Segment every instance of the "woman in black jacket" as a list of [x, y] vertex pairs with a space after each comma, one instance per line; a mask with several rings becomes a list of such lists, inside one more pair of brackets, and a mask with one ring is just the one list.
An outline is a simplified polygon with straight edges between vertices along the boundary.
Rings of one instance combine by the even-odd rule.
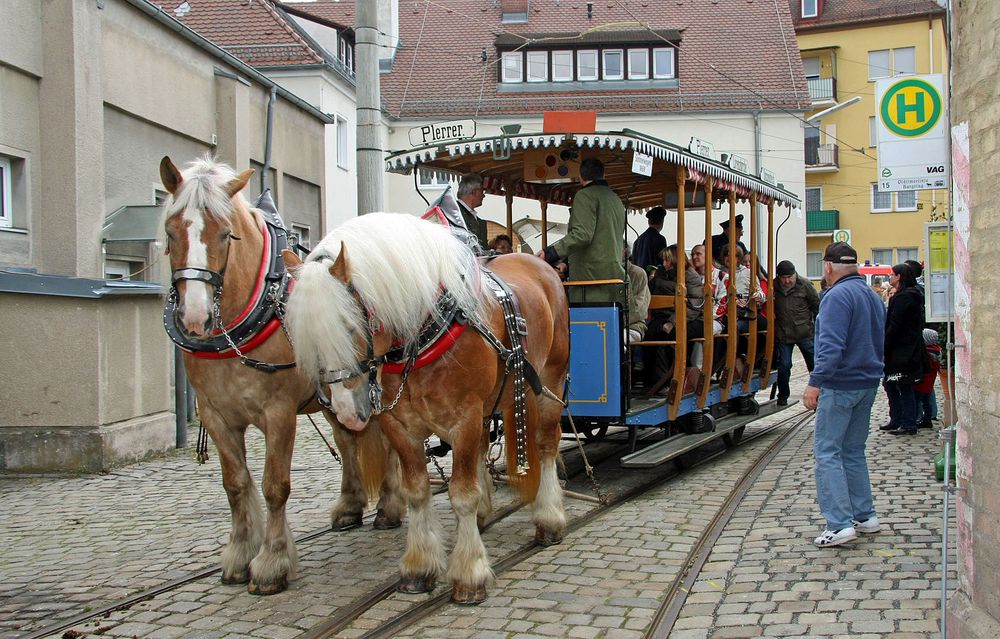
[[885, 373], [884, 388], [889, 400], [890, 422], [881, 428], [895, 435], [911, 435], [916, 433], [916, 419], [913, 390], [913, 385], [921, 380], [927, 369], [926, 357], [922, 334], [924, 327], [924, 298], [911, 268], [905, 264], [899, 264], [893, 267], [889, 284], [896, 290], [889, 301], [885, 327], [884, 359]]

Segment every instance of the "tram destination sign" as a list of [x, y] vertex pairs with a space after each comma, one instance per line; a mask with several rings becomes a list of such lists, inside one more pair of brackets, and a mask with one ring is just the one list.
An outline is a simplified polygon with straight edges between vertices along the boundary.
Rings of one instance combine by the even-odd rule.
[[876, 112], [878, 152], [878, 190], [882, 192], [947, 188], [949, 177], [948, 155], [949, 129], [943, 88], [944, 82], [941, 73], [932, 75], [899, 77], [881, 79], [876, 82]]
[[461, 140], [475, 137], [476, 131], [476, 123], [473, 119], [434, 123], [411, 128], [409, 132], [409, 141], [412, 146], [422, 146], [435, 143]]

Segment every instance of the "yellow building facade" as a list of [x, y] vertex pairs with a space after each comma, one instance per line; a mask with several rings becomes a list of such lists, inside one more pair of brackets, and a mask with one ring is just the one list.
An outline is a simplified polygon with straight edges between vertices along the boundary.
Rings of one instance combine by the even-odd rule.
[[[910, 75], [943, 74], [948, 77], [944, 14], [925, 13], [875, 22], [860, 15], [856, 23], [797, 25], [796, 32], [814, 108], [805, 118], [806, 188], [804, 197], [807, 220], [807, 265], [803, 271], [814, 280], [822, 275], [820, 260], [824, 249], [837, 230], [847, 230], [861, 262], [891, 266], [909, 259], [925, 262], [924, 223], [947, 218], [947, 190], [928, 190], [891, 193], [877, 191], [876, 79]], [[857, 97], [861, 99], [823, 114], [827, 110]]]

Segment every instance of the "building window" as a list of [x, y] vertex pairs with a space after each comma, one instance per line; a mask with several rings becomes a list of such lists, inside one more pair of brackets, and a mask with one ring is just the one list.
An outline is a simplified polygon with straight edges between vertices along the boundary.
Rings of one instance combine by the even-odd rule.
[[903, 263], [909, 260], [918, 261], [918, 247], [903, 247], [903, 248], [896, 248], [898, 263]]
[[577, 53], [577, 62], [578, 80], [585, 81], [598, 80], [598, 50], [579, 50]]
[[893, 75], [911, 75], [915, 74], [915, 47], [901, 48], [893, 49]]
[[336, 115], [337, 154], [337, 164], [341, 169], [350, 170], [350, 163], [351, 147], [349, 133], [348, 121], [340, 115]]
[[644, 48], [642, 49], [629, 49], [629, 66], [628, 75], [629, 79], [649, 79], [649, 50]]
[[868, 52], [868, 80], [874, 80], [891, 76], [891, 71], [890, 50], [877, 50]]
[[816, 57], [802, 59], [806, 79], [819, 79], [820, 75], [821, 63], [820, 59]]
[[0, 227], [9, 228], [13, 226], [12, 193], [12, 180], [11, 161], [5, 157], [0, 157]]
[[818, 0], [802, 0], [801, 5], [801, 18], [810, 18], [817, 17], [818, 13]]
[[548, 80], [548, 53], [544, 51], [527, 52], [527, 82], [544, 82]]
[[807, 187], [805, 190], [805, 197], [806, 211], [818, 211], [822, 210], [822, 187]]
[[874, 116], [869, 116], [869, 147], [876, 147], [878, 139], [876, 117]]
[[889, 265], [893, 264], [893, 249], [889, 248], [890, 249], [872, 249], [872, 262], [875, 264]]
[[508, 52], [502, 54], [502, 82], [507, 83], [517, 83], [522, 82], [523, 78], [522, 57], [522, 52]]
[[896, 210], [901, 211], [913, 211], [917, 210], [917, 196], [916, 191], [909, 190], [911, 191], [899, 191], [895, 193], [896, 201]]
[[306, 225], [291, 223], [291, 230], [299, 247], [300, 247], [308, 251], [311, 250], [311, 246], [310, 227]]
[[551, 55], [552, 61], [552, 77], [553, 81], [561, 82], [573, 80], [573, 51], [553, 51]]
[[823, 252], [807, 252], [806, 257], [806, 269], [807, 277], [811, 279], [817, 279], [822, 278], [823, 274], [822, 260]]
[[623, 57], [623, 50], [617, 49], [603, 50], [603, 80], [620, 80], [624, 78]]
[[892, 205], [892, 193], [879, 191], [876, 183], [871, 183], [871, 212], [889, 212], [893, 210]]
[[673, 48], [653, 48], [653, 77], [657, 79], [666, 79], [675, 77], [674, 68], [674, 52]]
[[354, 75], [354, 53], [353, 46], [349, 42], [346, 46], [346, 58], [345, 65], [351, 75]]

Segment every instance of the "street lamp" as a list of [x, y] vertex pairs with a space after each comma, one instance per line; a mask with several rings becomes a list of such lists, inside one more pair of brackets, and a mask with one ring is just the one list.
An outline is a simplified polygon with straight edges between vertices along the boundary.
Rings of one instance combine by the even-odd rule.
[[824, 117], [829, 114], [846, 107], [854, 104], [861, 100], [861, 96], [856, 96], [846, 101], [837, 104], [804, 119], [805, 123], [811, 123]]

